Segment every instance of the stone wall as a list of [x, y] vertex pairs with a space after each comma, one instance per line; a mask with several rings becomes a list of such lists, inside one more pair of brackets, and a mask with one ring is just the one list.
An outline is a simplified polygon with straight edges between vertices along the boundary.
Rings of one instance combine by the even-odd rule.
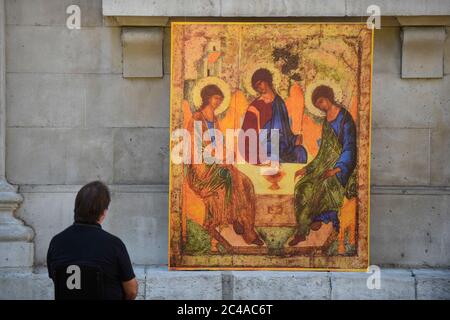
[[[52, 236], [72, 222], [74, 196], [83, 183], [99, 178], [111, 186], [113, 198], [105, 228], [123, 239], [135, 264], [167, 264], [167, 198], [169, 142], [170, 31], [165, 26], [163, 78], [122, 78], [122, 53], [121, 28], [102, 16], [102, 2], [98, 0], [6, 0], [6, 178], [12, 184], [17, 185], [24, 201], [16, 214], [35, 231], [35, 265], [43, 265], [48, 244]], [[401, 79], [401, 27], [393, 24], [375, 32], [373, 99], [371, 230], [371, 264], [412, 267], [450, 267], [450, 62], [450, 30], [447, 26], [443, 77], [434, 79]], [[82, 30], [69, 30], [66, 26], [66, 6], [78, 3], [82, 13]]]

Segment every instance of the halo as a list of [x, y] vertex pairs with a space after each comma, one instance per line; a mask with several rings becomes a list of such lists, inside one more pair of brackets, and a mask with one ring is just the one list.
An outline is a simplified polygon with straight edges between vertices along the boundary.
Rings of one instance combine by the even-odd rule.
[[308, 112], [315, 116], [320, 117], [324, 117], [325, 113], [314, 106], [312, 102], [312, 94], [315, 88], [321, 85], [325, 85], [333, 89], [334, 94], [336, 102], [342, 102], [343, 97], [343, 93], [341, 87], [337, 82], [330, 80], [319, 79], [309, 83], [306, 89], [305, 96], [305, 106]]
[[245, 72], [245, 76], [243, 80], [246, 91], [253, 96], [258, 96], [258, 94], [253, 88], [251, 79], [255, 71], [261, 68], [264, 68], [270, 71], [272, 75], [273, 81], [273, 83], [276, 89], [280, 89], [278, 87], [281, 83], [282, 76], [280, 71], [274, 64], [268, 63], [259, 63], [261, 64], [251, 65]]
[[217, 77], [209, 76], [211, 77], [200, 78], [202, 79], [197, 80], [192, 90], [192, 99], [195, 109], [198, 110], [202, 104], [201, 90], [206, 86], [212, 84], [218, 86], [222, 92], [224, 96], [224, 98], [221, 104], [215, 111], [215, 116], [219, 115], [228, 109], [230, 103], [231, 97], [231, 93], [229, 85], [223, 80]]

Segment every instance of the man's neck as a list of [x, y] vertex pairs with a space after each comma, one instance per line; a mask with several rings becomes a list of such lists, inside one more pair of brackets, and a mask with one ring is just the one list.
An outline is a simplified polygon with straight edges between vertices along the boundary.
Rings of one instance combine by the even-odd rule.
[[265, 102], [268, 103], [272, 102], [275, 98], [275, 93], [272, 91], [270, 91], [261, 95], [261, 99]]
[[84, 225], [89, 226], [100, 227], [101, 229], [101, 223], [99, 222], [79, 222], [75, 221], [74, 224], [79, 225]]
[[327, 121], [331, 122], [331, 121], [335, 120], [339, 113], [340, 109], [340, 107], [339, 107], [334, 104], [332, 104], [330, 108], [326, 113]]
[[211, 121], [211, 122], [214, 121], [214, 111], [212, 107], [208, 105], [201, 111], [206, 120]]

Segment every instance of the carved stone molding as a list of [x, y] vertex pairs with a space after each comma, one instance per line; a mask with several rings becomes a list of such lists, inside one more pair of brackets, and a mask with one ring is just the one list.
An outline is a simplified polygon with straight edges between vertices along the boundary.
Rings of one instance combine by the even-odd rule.
[[142, 77], [151, 78], [157, 77], [159, 78], [163, 76], [163, 41], [164, 33], [162, 27], [142, 27], [138, 28], [132, 27], [123, 27], [122, 32], [123, 68], [123, 77], [128, 78]]
[[14, 213], [23, 200], [22, 196], [18, 193], [16, 188], [7, 182], [5, 176], [5, 132], [6, 122], [5, 118], [6, 110], [5, 85], [6, 74], [5, 61], [5, 7], [4, 0], [0, 0], [0, 97], [0, 267], [24, 267], [33, 265], [34, 249], [34, 245], [32, 241], [34, 234], [32, 229], [24, 225], [23, 222], [15, 217]]
[[402, 78], [442, 78], [444, 73], [444, 48], [446, 36], [446, 32], [444, 27], [402, 27]]

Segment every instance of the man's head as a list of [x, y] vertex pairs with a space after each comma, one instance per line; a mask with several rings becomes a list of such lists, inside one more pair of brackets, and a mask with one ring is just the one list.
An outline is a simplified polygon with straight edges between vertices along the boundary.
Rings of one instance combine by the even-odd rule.
[[224, 95], [220, 88], [216, 85], [211, 84], [204, 87], [201, 91], [202, 103], [202, 107], [206, 106], [207, 105], [211, 105], [213, 109], [215, 109], [219, 107], [223, 101], [224, 97]]
[[106, 215], [110, 202], [110, 193], [108, 187], [100, 181], [95, 181], [87, 184], [80, 189], [75, 199], [74, 220], [79, 223], [102, 223]]
[[331, 106], [335, 103], [335, 99], [333, 89], [325, 85], [321, 85], [314, 89], [314, 90], [312, 94], [312, 102], [316, 108], [317, 107], [320, 110], [325, 112], [330, 109]]
[[256, 70], [252, 76], [251, 80], [253, 89], [257, 91], [259, 94], [263, 94], [271, 91], [268, 90], [273, 90], [273, 79], [272, 75], [270, 71], [264, 68], [259, 68], [261, 69]]

